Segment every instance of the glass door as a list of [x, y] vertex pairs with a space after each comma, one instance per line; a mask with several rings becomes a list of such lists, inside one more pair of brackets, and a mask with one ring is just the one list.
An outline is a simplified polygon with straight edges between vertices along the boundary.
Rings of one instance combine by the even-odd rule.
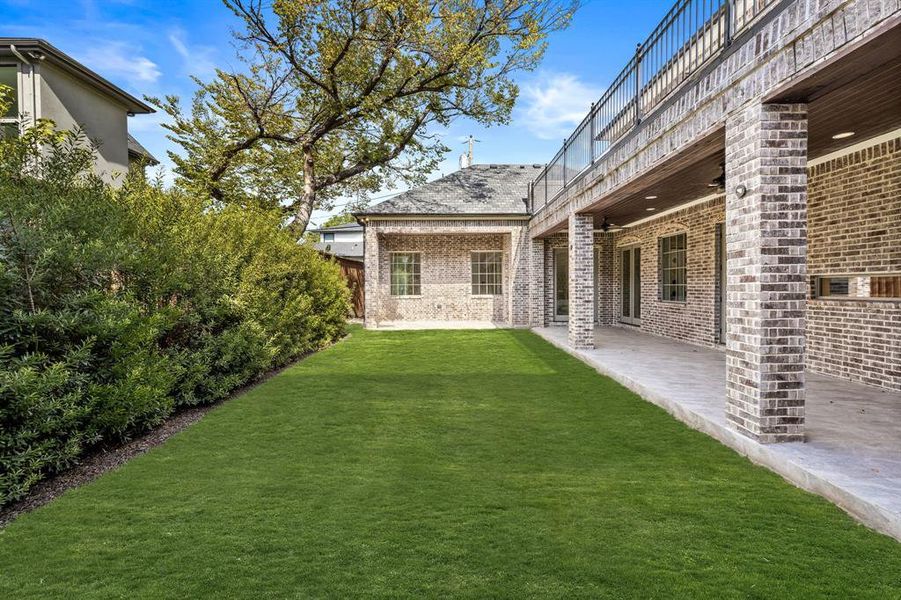
[[640, 325], [641, 311], [641, 275], [640, 271], [641, 261], [641, 250], [639, 246], [622, 250], [620, 254], [621, 266], [621, 322], [634, 325]]
[[568, 248], [556, 248], [554, 251], [554, 320], [560, 321], [564, 321], [568, 320]]

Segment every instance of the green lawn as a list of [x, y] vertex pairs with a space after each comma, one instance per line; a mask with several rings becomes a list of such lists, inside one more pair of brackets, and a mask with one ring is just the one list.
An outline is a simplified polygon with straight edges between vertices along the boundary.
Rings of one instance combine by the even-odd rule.
[[675, 419], [526, 331], [369, 332], [356, 329], [351, 338], [303, 362], [218, 409], [156, 450], [20, 519], [0, 532], [0, 598], [392, 597], [681, 597], [738, 598], [901, 597], [901, 544], [862, 527], [828, 502], [799, 490]]

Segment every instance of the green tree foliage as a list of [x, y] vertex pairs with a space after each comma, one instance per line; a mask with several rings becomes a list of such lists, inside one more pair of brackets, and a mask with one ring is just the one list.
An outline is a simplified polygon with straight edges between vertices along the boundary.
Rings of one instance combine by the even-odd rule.
[[135, 176], [116, 189], [91, 173], [94, 152], [78, 132], [57, 132], [49, 122], [40, 122], [17, 139], [0, 141], [0, 505], [23, 496], [37, 481], [72, 464], [93, 445], [121, 440], [160, 423], [178, 407], [213, 402], [268, 370], [344, 335], [349, 294], [336, 267], [296, 242], [282, 227], [279, 211], [209, 203], [209, 199], [181, 190], [164, 190]]
[[484, 125], [508, 123], [519, 90], [511, 77], [518, 71], [536, 68], [543, 54], [547, 35], [567, 25], [576, 7], [576, 0], [327, 0], [295, 1], [225, 0], [225, 4], [241, 19], [243, 27], [237, 34], [247, 66], [239, 72], [220, 71], [212, 82], [202, 83], [187, 115], [175, 97], [149, 100], [172, 117], [171, 138], [185, 149], [185, 156], [170, 154], [184, 183], [217, 199], [246, 206], [275, 201], [292, 220], [297, 235], [303, 234], [314, 208], [328, 209], [337, 196], [366, 194], [400, 180], [414, 186], [435, 169], [446, 148], [434, 133], [458, 117], [466, 117]]
[[331, 216], [320, 226], [324, 228], [356, 222], [356, 218], [349, 212], [342, 212]]

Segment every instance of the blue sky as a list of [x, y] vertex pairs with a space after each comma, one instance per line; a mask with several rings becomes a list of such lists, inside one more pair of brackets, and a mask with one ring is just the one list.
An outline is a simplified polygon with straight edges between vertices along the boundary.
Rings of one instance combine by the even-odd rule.
[[[136, 96], [174, 94], [188, 100], [195, 89], [191, 76], [210, 79], [214, 68], [238, 67], [230, 33], [237, 21], [219, 0], [74, 0], [63, 2], [52, 0], [0, 0], [4, 22], [0, 36], [41, 37]], [[545, 163], [553, 156], [561, 142], [627, 62], [637, 43], [646, 37], [669, 8], [673, 0], [588, 0], [576, 15], [571, 27], [552, 36], [541, 68], [518, 76], [521, 92], [511, 125], [486, 129], [465, 121], [455, 122], [445, 134], [446, 143], [453, 149], [434, 177], [455, 170], [466, 136], [473, 134], [478, 140], [474, 160], [479, 163]], [[159, 114], [137, 116], [129, 120], [129, 129], [166, 167], [170, 164], [165, 152], [179, 149], [166, 139]], [[317, 211], [313, 222], [321, 222], [326, 215]]]

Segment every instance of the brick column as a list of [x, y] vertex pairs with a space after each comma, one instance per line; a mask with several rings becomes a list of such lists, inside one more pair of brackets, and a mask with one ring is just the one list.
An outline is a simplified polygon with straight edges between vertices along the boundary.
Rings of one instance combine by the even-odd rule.
[[378, 288], [380, 255], [378, 234], [376, 229], [367, 224], [364, 229], [364, 317], [365, 328], [373, 328], [378, 326], [378, 306], [379, 292]]
[[510, 265], [509, 269], [510, 277], [510, 306], [511, 324], [515, 327], [528, 327], [531, 323], [531, 244], [528, 234], [528, 225], [512, 228], [510, 236]]
[[[803, 441], [805, 390], [804, 366], [805, 344], [804, 337], [807, 284], [806, 268], [807, 228], [807, 112], [804, 104], [775, 105], [757, 104], [728, 117], [726, 128], [727, 354], [727, 391], [726, 416], [731, 428], [762, 443]], [[739, 185], [746, 189], [741, 196]]]
[[593, 216], [589, 214], [572, 214], [569, 218], [569, 234], [568, 238], [569, 248], [568, 274], [569, 278], [569, 300], [568, 337], [570, 345], [575, 348], [586, 349], [594, 348], [594, 283]]
[[530, 261], [529, 284], [530, 323], [531, 327], [547, 327], [547, 320], [545, 308], [545, 239], [536, 238], [529, 241]]

